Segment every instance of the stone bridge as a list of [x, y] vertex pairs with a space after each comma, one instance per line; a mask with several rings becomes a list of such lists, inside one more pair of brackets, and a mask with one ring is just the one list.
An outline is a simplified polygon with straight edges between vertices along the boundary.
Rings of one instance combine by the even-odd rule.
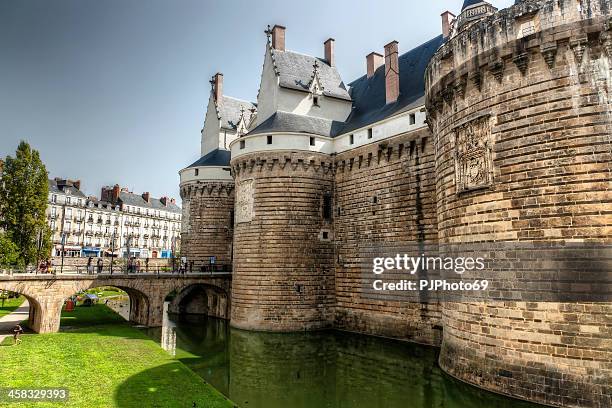
[[[0, 275], [0, 290], [6, 290], [23, 294], [30, 302], [30, 326], [35, 332], [42, 333], [56, 332], [59, 330], [61, 310], [65, 300], [78, 292], [89, 289], [106, 286], [116, 287], [126, 292], [130, 299], [130, 321], [134, 323], [154, 327], [162, 326], [164, 300], [170, 294], [176, 295], [170, 306], [170, 311], [192, 313], [197, 309], [201, 312], [218, 317], [229, 319], [230, 309], [231, 273], [195, 274], [189, 273], [184, 275], [170, 274], [140, 274], [60, 275], [40, 275], [28, 274]], [[186, 301], [196, 302], [198, 306], [183, 305]]]

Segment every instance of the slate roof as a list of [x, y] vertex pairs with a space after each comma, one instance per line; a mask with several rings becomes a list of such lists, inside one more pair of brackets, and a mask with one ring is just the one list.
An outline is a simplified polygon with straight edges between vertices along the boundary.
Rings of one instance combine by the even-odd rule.
[[250, 135], [274, 132], [281, 132], [304, 133], [331, 137], [335, 136], [338, 132], [343, 127], [344, 123], [315, 117], [295, 114], [282, 111], [277, 111], [253, 130], [248, 133]]
[[400, 92], [397, 102], [386, 105], [385, 88], [385, 79], [384, 64], [376, 70], [375, 74], [370, 79], [365, 75], [350, 83], [350, 93], [353, 100], [353, 109], [345, 125], [339, 133], [346, 133], [424, 104], [425, 84], [424, 79], [426, 67], [434, 54], [444, 42], [444, 37], [441, 35], [399, 56]]
[[168, 205], [166, 206], [158, 199], [151, 197], [149, 203], [146, 202], [141, 195], [136, 194], [129, 192], [121, 191], [119, 195], [119, 199], [123, 204], [162, 210], [168, 211], [176, 213], [180, 213], [181, 211], [180, 207], [168, 201]]
[[350, 96], [336, 68], [331, 66], [323, 59], [290, 51], [280, 51], [271, 49], [276, 69], [279, 74], [279, 83], [281, 87], [303, 91], [309, 91], [309, 87], [312, 77], [314, 68], [313, 65], [317, 60], [319, 77], [323, 90], [323, 95], [346, 100], [351, 100]]
[[241, 113], [241, 108], [244, 107], [245, 115], [250, 115], [249, 109], [256, 108], [256, 104], [246, 101], [226, 96], [222, 96], [221, 104], [217, 104], [218, 115], [221, 117], [221, 128], [235, 130], [240, 119]]
[[462, 7], [462, 11], [471, 6], [485, 2], [482, 0], [465, 0]]
[[73, 186], [69, 186], [67, 185], [62, 187], [58, 186], [57, 181], [49, 179], [48, 181], [49, 187], [49, 192], [57, 194], [69, 194], [75, 197], [86, 198], [86, 195], [81, 191]]
[[229, 166], [231, 153], [230, 151], [221, 149], [215, 149], [204, 156], [192, 164], [187, 167], [190, 168], [195, 167], [216, 166]]

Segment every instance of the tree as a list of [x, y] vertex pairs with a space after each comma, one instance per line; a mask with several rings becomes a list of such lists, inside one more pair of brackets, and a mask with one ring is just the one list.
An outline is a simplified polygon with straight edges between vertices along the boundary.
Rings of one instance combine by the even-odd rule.
[[18, 256], [18, 252], [17, 247], [4, 233], [0, 233], [0, 268], [7, 268], [13, 266], [17, 263]]
[[15, 158], [7, 155], [4, 166], [4, 170], [0, 184], [0, 227], [6, 232], [6, 236], [17, 246], [17, 265], [26, 267], [34, 262], [38, 256], [46, 257], [51, 247], [50, 231], [45, 220], [48, 196], [48, 177], [46, 169], [40, 158], [38, 151], [32, 149], [28, 143], [22, 141], [18, 147]]

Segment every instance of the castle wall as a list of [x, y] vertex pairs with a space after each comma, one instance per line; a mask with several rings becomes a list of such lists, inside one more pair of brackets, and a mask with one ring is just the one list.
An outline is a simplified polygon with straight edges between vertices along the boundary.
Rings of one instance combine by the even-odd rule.
[[334, 302], [333, 246], [331, 241], [332, 229], [331, 221], [326, 221], [323, 216], [323, 207], [326, 195], [331, 196], [333, 180], [330, 156], [324, 154], [309, 152], [265, 152], [243, 155], [231, 161], [236, 187], [236, 196], [232, 308], [231, 325], [245, 329], [275, 331], [296, 331], [330, 327], [332, 322]]
[[[430, 64], [427, 74], [427, 103], [429, 118], [436, 136], [436, 191], [440, 242], [611, 242], [610, 144], [610, 62], [609, 1], [576, 1], [550, 1], [526, 1], [459, 34], [441, 48]], [[610, 303], [475, 302], [469, 303], [445, 303], [443, 310], [444, 332], [440, 364], [445, 371], [461, 379], [501, 393], [546, 404], [573, 407], [606, 407], [612, 405], [612, 333], [609, 322], [612, 307]], [[517, 27], [523, 26], [525, 20], [532, 20], [542, 31], [518, 39]], [[465, 167], [462, 159], [468, 155], [479, 158], [475, 168]], [[463, 137], [474, 137], [468, 144]]]
[[208, 182], [186, 183], [181, 186], [181, 196], [183, 200], [183, 210], [187, 216], [181, 236], [181, 257], [186, 257], [190, 268], [195, 271], [210, 264], [210, 257], [215, 256], [217, 265], [229, 265], [232, 261], [233, 218], [234, 204], [234, 182]]
[[440, 306], [435, 302], [425, 302], [421, 303], [387, 297], [378, 299], [361, 282], [373, 282], [374, 275], [367, 267], [371, 265], [372, 251], [380, 257], [380, 249], [390, 245], [397, 247], [397, 253], [405, 253], [408, 247], [416, 243], [437, 242], [437, 227], [435, 197], [434, 152], [431, 132], [426, 127], [409, 133], [342, 153], [336, 157], [335, 194], [335, 243], [337, 251], [336, 282], [336, 310], [335, 323], [338, 328], [371, 334], [409, 340], [421, 343], [440, 345], [441, 336]]

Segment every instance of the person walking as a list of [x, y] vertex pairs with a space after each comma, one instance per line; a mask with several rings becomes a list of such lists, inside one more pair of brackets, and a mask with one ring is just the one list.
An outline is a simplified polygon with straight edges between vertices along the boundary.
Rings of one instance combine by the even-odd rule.
[[136, 273], [140, 273], [141, 264], [140, 260], [137, 260], [136, 263]]
[[87, 274], [93, 274], [93, 268], [92, 257], [90, 257], [88, 258], [87, 269]]
[[21, 335], [24, 331], [20, 324], [17, 324], [13, 330], [14, 334], [13, 336], [14, 340], [14, 345], [20, 344], [22, 341], [20, 337]]
[[97, 263], [97, 273], [100, 274], [102, 273], [103, 267], [103, 263], [102, 258], [98, 258]]

